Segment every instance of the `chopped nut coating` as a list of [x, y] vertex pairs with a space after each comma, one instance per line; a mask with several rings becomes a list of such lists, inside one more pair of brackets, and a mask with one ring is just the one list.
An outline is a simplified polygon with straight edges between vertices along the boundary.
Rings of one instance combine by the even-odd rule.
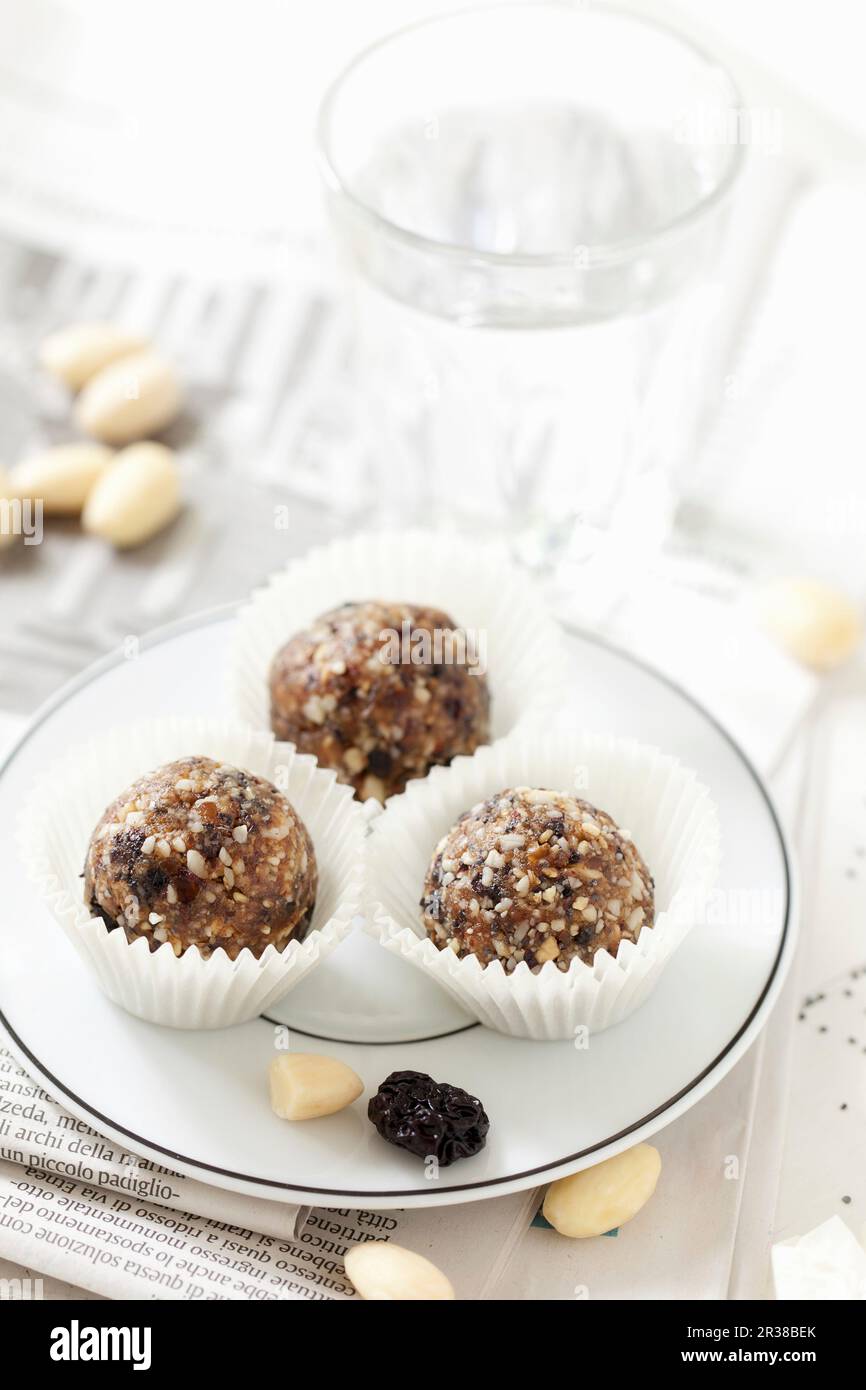
[[294, 742], [301, 751], [313, 754], [321, 765], [335, 769], [340, 780], [353, 786], [360, 797], [383, 799], [402, 790], [410, 779], [425, 775], [433, 765], [449, 763], [457, 754], [469, 754], [489, 738], [489, 695], [486, 677], [468, 635], [440, 610], [399, 603], [349, 603], [322, 616], [306, 631], [294, 635], [275, 656], [270, 673], [271, 726], [278, 738]]
[[576, 957], [589, 964], [602, 947], [615, 955], [622, 940], [636, 941], [643, 927], [653, 926], [653, 880], [632, 839], [605, 813], [579, 798], [548, 790], [521, 787], [504, 791], [472, 808], [438, 844], [427, 873], [421, 903], [424, 925], [434, 945], [463, 957], [473, 953], [485, 966], [498, 959], [509, 974], [523, 962], [535, 974], [549, 961], [564, 972]]
[[[285, 796], [264, 778], [199, 756], [178, 760], [142, 777], [110, 803], [91, 836], [85, 864], [85, 903], [112, 928], [122, 928], [130, 942], [143, 935], [154, 950], [167, 941], [177, 955], [194, 945], [204, 957], [221, 947], [233, 960], [244, 947], [258, 956], [271, 944], [281, 951], [291, 939], [303, 939], [312, 917], [317, 887], [317, 868], [313, 846], [305, 826]], [[247, 834], [240, 845], [235, 833], [243, 825]], [[233, 869], [225, 864], [225, 849]]]

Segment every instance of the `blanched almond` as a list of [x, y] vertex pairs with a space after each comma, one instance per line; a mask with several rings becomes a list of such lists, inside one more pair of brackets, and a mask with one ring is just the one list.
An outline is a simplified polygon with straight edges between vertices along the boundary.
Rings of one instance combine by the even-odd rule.
[[843, 592], [813, 579], [784, 579], [769, 584], [755, 597], [759, 620], [766, 631], [797, 660], [819, 671], [828, 671], [842, 664], [853, 652], [862, 639], [863, 625], [859, 610]]
[[106, 540], [120, 548], [127, 548], [144, 543], [162, 529], [176, 516], [181, 504], [179, 475], [172, 451], [157, 443], [145, 443], [132, 446], [118, 453], [100, 476], [87, 499], [81, 522], [85, 530]]
[[84, 432], [108, 444], [122, 445], [161, 432], [179, 415], [182, 403], [181, 389], [173, 369], [161, 358], [150, 352], [141, 352], [123, 358], [104, 368], [91, 378], [77, 400], [75, 410], [76, 420]]
[[423, 1256], [390, 1242], [374, 1241], [355, 1246], [345, 1255], [344, 1265], [346, 1273], [359, 1294], [365, 1301], [451, 1301], [455, 1299], [455, 1292], [449, 1280], [438, 1268]]
[[653, 1194], [661, 1169], [660, 1155], [654, 1147], [644, 1143], [573, 1175], [554, 1182], [549, 1188], [543, 1204], [543, 1216], [561, 1234], [574, 1238], [583, 1238], [601, 1235], [628, 1222], [639, 1212]]
[[72, 443], [48, 449], [19, 463], [12, 471], [9, 482], [16, 496], [41, 499], [46, 514], [65, 515], [79, 515], [92, 488], [114, 456], [113, 450], [97, 443]]
[[143, 350], [147, 345], [144, 339], [108, 323], [95, 322], [74, 324], [52, 334], [42, 342], [39, 358], [43, 367], [74, 391], [80, 390], [98, 371], [121, 358]]
[[272, 1059], [269, 1069], [270, 1096], [273, 1110], [280, 1118], [294, 1121], [316, 1118], [338, 1112], [356, 1100], [363, 1092], [363, 1082], [351, 1068], [335, 1058], [312, 1054], [281, 1053]]

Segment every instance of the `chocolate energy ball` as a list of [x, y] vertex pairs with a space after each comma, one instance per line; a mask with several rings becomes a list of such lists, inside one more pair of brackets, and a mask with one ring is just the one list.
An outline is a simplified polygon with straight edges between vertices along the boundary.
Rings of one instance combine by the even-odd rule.
[[122, 928], [130, 942], [144, 936], [153, 951], [167, 940], [177, 956], [194, 945], [205, 958], [220, 947], [233, 959], [246, 947], [258, 958], [270, 943], [281, 951], [291, 939], [301, 940], [310, 925], [317, 889], [317, 865], [309, 832], [285, 796], [266, 779], [204, 757], [189, 757], [172, 762], [140, 778], [109, 805], [92, 833], [85, 864], [85, 903], [112, 928]]
[[460, 958], [473, 953], [484, 966], [499, 958], [509, 974], [523, 961], [535, 974], [550, 960], [564, 973], [576, 957], [591, 965], [595, 953], [604, 947], [614, 956], [622, 940], [637, 941], [641, 930], [652, 927], [654, 918], [653, 880], [633, 841], [607, 814], [583, 800], [553, 791], [521, 787], [504, 791], [467, 811], [437, 846], [426, 877], [421, 905], [426, 930], [436, 947], [453, 950]]
[[469, 754], [489, 739], [490, 696], [485, 675], [464, 631], [445, 613], [430, 607], [372, 601], [346, 604], [321, 616], [310, 628], [292, 637], [274, 658], [270, 674], [271, 726], [276, 736], [315, 756], [320, 764], [336, 770], [339, 780], [353, 786], [360, 797], [385, 798], [404, 789], [408, 780], [425, 775], [433, 765], [449, 763], [457, 754]]

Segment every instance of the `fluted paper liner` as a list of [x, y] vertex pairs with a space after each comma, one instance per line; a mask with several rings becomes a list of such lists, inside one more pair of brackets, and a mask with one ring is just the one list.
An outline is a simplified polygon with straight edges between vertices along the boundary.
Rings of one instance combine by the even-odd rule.
[[[361, 905], [365, 820], [349, 789], [291, 745], [228, 721], [176, 717], [117, 727], [71, 751], [35, 788], [21, 815], [17, 843], [32, 882], [81, 957], [92, 968], [103, 991], [116, 1003], [145, 1020], [178, 1028], [213, 1029], [244, 1021], [268, 1009], [329, 955], [349, 933]], [[177, 958], [168, 942], [151, 952], [144, 938], [129, 944], [123, 929], [111, 930], [83, 904], [81, 876], [91, 833], [109, 801], [142, 774], [188, 754], [208, 756], [276, 781], [310, 831], [318, 863], [319, 885], [312, 922], [303, 941], [290, 941], [282, 952], [269, 945], [258, 960], [247, 948], [233, 961], [220, 949], [206, 959], [193, 947]]]
[[486, 672], [491, 694], [491, 741], [504, 736], [533, 714], [554, 704], [565, 683], [567, 670], [563, 638], [535, 581], [516, 570], [504, 546], [494, 543], [477, 543], [445, 533], [419, 530], [399, 533], [373, 532], [334, 542], [314, 550], [273, 577], [239, 613], [229, 675], [231, 705], [240, 719], [258, 729], [270, 728], [269, 671], [276, 652], [296, 633], [310, 625], [321, 614], [348, 601], [378, 600], [425, 604], [443, 609], [458, 626], [474, 634], [483, 633], [486, 644]]
[[[480, 1022], [503, 1033], [540, 1040], [573, 1038], [581, 1026], [594, 1033], [622, 1021], [649, 996], [670, 957], [701, 916], [717, 875], [720, 847], [718, 816], [707, 789], [674, 758], [634, 741], [531, 728], [434, 771], [390, 800], [373, 823], [368, 848], [366, 928], [383, 947], [431, 976]], [[548, 961], [535, 976], [523, 961], [508, 976], [498, 960], [484, 967], [474, 955], [460, 959], [449, 949], [439, 950], [425, 934], [419, 904], [426, 872], [438, 841], [470, 807], [502, 790], [522, 785], [574, 793], [610, 814], [631, 835], [655, 880], [655, 926], [642, 931], [636, 943], [622, 941], [615, 957], [606, 950], [598, 951], [591, 966], [576, 959], [565, 973]]]

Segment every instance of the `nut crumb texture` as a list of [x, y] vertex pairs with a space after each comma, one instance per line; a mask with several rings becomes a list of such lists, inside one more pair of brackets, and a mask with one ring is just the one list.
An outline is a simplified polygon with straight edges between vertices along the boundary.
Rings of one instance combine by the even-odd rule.
[[653, 927], [655, 884], [632, 838], [608, 814], [579, 798], [551, 790], [520, 787], [501, 792], [468, 810], [437, 845], [425, 879], [421, 904], [424, 928], [434, 945], [462, 957], [475, 955], [484, 967], [498, 960], [508, 975], [522, 966], [536, 974], [549, 962], [565, 973], [576, 958], [590, 965], [603, 947], [615, 956], [622, 941], [636, 942], [642, 930]]
[[264, 777], [196, 755], [175, 761], [141, 777], [108, 806], [93, 831], [86, 855], [84, 896], [86, 904], [111, 930], [122, 929], [131, 943], [143, 936], [153, 950], [168, 942], [177, 957], [193, 946], [206, 958], [219, 948], [234, 960], [244, 948], [259, 957], [269, 944], [282, 951], [291, 940], [302, 940], [309, 927], [315, 904], [318, 879], [315, 851], [305, 826], [286, 797]]
[[271, 727], [278, 739], [294, 742], [300, 751], [314, 755], [321, 765], [335, 770], [339, 780], [353, 786], [359, 798], [383, 800], [403, 790], [409, 780], [426, 775], [432, 766], [449, 763], [456, 755], [472, 753], [490, 737], [490, 698], [487, 679], [466, 635], [446, 613], [430, 607], [373, 601], [346, 604], [319, 617], [309, 629], [293, 636], [275, 655], [270, 672]]

